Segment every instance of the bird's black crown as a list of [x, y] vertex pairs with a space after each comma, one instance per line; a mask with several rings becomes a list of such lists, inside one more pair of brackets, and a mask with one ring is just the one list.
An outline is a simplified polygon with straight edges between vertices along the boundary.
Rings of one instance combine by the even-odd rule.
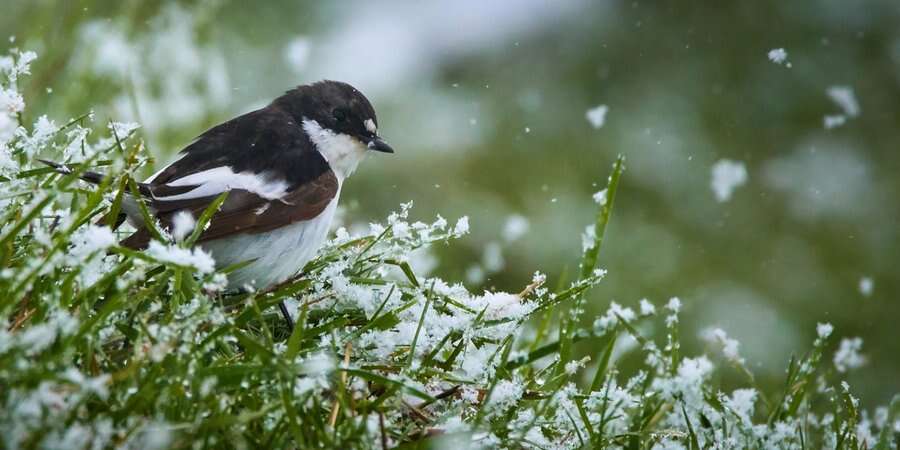
[[365, 121], [371, 120], [377, 128], [377, 118], [373, 107], [366, 97], [358, 90], [347, 83], [326, 80], [311, 84], [299, 86], [287, 92], [272, 103], [288, 112], [301, 124], [303, 120], [315, 120], [320, 126], [338, 133], [342, 133], [357, 137], [363, 142], [367, 142], [376, 137], [374, 131], [366, 128]]

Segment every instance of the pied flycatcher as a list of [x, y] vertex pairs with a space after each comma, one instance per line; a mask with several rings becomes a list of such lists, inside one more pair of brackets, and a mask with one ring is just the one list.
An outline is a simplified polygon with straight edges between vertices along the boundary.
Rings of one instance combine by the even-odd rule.
[[[322, 81], [290, 90], [263, 108], [243, 115], [209, 129], [180, 152], [179, 158], [140, 184], [140, 191], [151, 212], [165, 229], [171, 229], [175, 213], [187, 211], [197, 218], [217, 196], [226, 191], [230, 193], [198, 240], [198, 244], [211, 254], [219, 268], [246, 261], [253, 262], [229, 274], [229, 286], [236, 289], [250, 284], [258, 288], [267, 288], [289, 279], [311, 260], [325, 240], [336, 209], [342, 186], [369, 150], [393, 153], [393, 149], [377, 135], [378, 122], [373, 107], [363, 94], [348, 84], [334, 81]], [[122, 208], [125, 218], [138, 229], [121, 244], [133, 249], [144, 249], [151, 239], [135, 199], [125, 198]], [[97, 183], [103, 177], [95, 173], [86, 173], [83, 178]]]

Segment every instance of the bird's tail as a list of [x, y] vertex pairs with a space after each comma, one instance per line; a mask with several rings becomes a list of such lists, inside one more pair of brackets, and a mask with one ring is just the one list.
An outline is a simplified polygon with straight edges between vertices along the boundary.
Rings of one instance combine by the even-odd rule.
[[[120, 213], [117, 217], [113, 218], [103, 216], [95, 223], [98, 225], [110, 225], [113, 230], [117, 229], [126, 219], [126, 214]], [[81, 179], [92, 184], [101, 184], [106, 176], [97, 172], [89, 171], [81, 172], [80, 179]], [[67, 165], [44, 159], [37, 159], [42, 163], [51, 167], [61, 174], [69, 174], [75, 171]]]
[[[37, 159], [42, 163], [51, 167], [61, 174], [69, 174], [75, 171], [67, 165], [44, 159]], [[104, 178], [104, 175], [97, 172], [89, 171], [85, 171], [80, 176], [81, 179], [92, 184], [101, 184]]]

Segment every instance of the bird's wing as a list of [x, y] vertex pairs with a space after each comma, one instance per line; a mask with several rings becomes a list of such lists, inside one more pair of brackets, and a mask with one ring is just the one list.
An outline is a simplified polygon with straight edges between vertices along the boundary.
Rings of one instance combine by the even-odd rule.
[[[239, 117], [211, 129], [182, 151], [181, 157], [141, 185], [141, 192], [156, 217], [164, 227], [168, 228], [175, 213], [183, 210], [190, 211], [197, 218], [220, 193], [228, 191], [229, 195], [199, 240], [215, 239], [238, 233], [257, 233], [318, 216], [338, 193], [339, 182], [326, 161], [290, 116], [271, 106]], [[122, 243], [128, 247], [143, 248], [150, 239], [147, 230], [142, 228]]]
[[[267, 198], [244, 189], [230, 189], [228, 197], [211, 219], [207, 227], [200, 236], [199, 242], [221, 238], [240, 233], [258, 233], [268, 231], [297, 222], [309, 220], [318, 216], [336, 196], [339, 189], [339, 182], [334, 173], [329, 170], [313, 180], [286, 192], [278, 198]], [[180, 211], [190, 212], [195, 218], [199, 217], [202, 213], [219, 194], [213, 195], [169, 202], [149, 199], [151, 208], [158, 209], [161, 204], [167, 209], [163, 212], [157, 211], [156, 216], [163, 228], [171, 229], [174, 216]], [[144, 248], [149, 243], [150, 235], [146, 228], [141, 228], [122, 242], [123, 246], [136, 249]]]
[[271, 179], [280, 179], [293, 186], [316, 178], [329, 169], [327, 162], [322, 157], [301, 127], [291, 116], [274, 105], [270, 105], [265, 108], [248, 113], [214, 127], [200, 135], [196, 140], [181, 151], [178, 159], [144, 182], [158, 190], [165, 186], [176, 187], [175, 192], [185, 192], [189, 186], [196, 186], [207, 181], [227, 183], [228, 173], [222, 170], [226, 168], [235, 174], [252, 174], [267, 173]]

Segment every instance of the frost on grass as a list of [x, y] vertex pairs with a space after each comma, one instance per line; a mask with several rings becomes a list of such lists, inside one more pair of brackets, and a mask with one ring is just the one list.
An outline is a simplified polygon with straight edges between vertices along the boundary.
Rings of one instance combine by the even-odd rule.
[[710, 185], [718, 202], [727, 202], [731, 197], [735, 189], [743, 185], [747, 182], [748, 177], [746, 168], [743, 162], [723, 159], [716, 162], [711, 169], [711, 180]]
[[214, 271], [215, 263], [212, 257], [200, 248], [187, 249], [174, 245], [167, 245], [158, 241], [151, 241], [146, 253], [153, 258], [159, 261], [186, 267], [192, 267], [202, 273], [210, 273]]
[[607, 105], [598, 105], [598, 106], [591, 108], [586, 111], [585, 116], [588, 121], [593, 128], [598, 129], [603, 127], [605, 123], [607, 114], [609, 109]]
[[196, 223], [193, 214], [187, 211], [179, 211], [172, 217], [172, 227], [171, 231], [172, 235], [176, 241], [181, 241], [194, 230]]
[[[599, 317], [585, 317], [587, 294], [607, 276], [595, 263], [582, 266], [583, 276], [564, 284], [536, 272], [529, 283], [510, 292], [475, 289], [416, 270], [415, 253], [452, 243], [469, 232], [468, 220], [413, 220], [409, 203], [380, 223], [339, 230], [298, 278], [269, 292], [223, 293], [227, 275], [215, 272], [212, 259], [198, 248], [186, 248], [183, 239], [196, 224], [184, 217], [173, 233], [141, 253], [118, 247], [114, 231], [92, 223], [114, 208], [115, 188], [146, 159], [139, 141], [116, 142], [112, 130], [85, 117], [83, 125], [61, 128], [71, 120], [43, 117], [27, 125], [5, 112], [16, 130], [0, 137], [4, 174], [32, 176], [5, 176], [0, 186], [5, 226], [0, 231], [0, 259], [8, 263], [0, 273], [0, 381], [0, 448], [189, 448], [198, 443], [209, 448], [374, 448], [429, 445], [444, 437], [460, 448], [692, 448], [804, 448], [834, 448], [839, 439], [849, 449], [888, 447], [899, 426], [896, 406], [871, 413], [861, 408], [839, 376], [865, 361], [857, 339], [841, 340], [831, 364], [824, 356], [834, 327], [820, 324], [808, 355], [790, 364], [784, 389], [760, 390], [751, 377], [724, 390], [719, 382], [736, 368], [707, 355], [686, 353], [678, 338], [682, 302], [676, 297], [661, 306], [644, 299], [635, 307], [614, 303]], [[95, 195], [74, 177], [34, 169], [30, 155], [70, 155], [115, 179]], [[0, 60], [0, 88], [18, 93], [13, 79], [28, 72], [21, 54]], [[708, 336], [729, 362], [742, 361], [737, 342], [718, 329]], [[493, 242], [510, 242], [526, 228], [519, 219]], [[585, 237], [586, 249], [598, 248], [603, 227], [595, 223]], [[296, 323], [293, 331], [285, 325], [278, 306], [283, 301]], [[637, 367], [618, 366], [619, 356], [632, 353]], [[602, 344], [587, 354], [579, 354], [579, 342]], [[109, 166], [92, 164], [101, 156], [112, 159]], [[121, 151], [101, 153], [103, 141]], [[543, 333], [529, 327], [532, 323], [548, 323]], [[484, 261], [485, 265], [502, 270], [503, 263]]]
[[839, 348], [834, 355], [833, 361], [836, 368], [839, 372], [843, 372], [863, 366], [866, 362], [866, 357], [860, 353], [862, 349], [863, 341], [860, 337], [853, 338], [843, 338], [840, 342]]
[[701, 336], [707, 343], [721, 347], [723, 354], [727, 360], [737, 364], [744, 365], [744, 358], [741, 357], [739, 351], [739, 343], [737, 340], [730, 338], [725, 331], [719, 328], [709, 328], [702, 331]]

